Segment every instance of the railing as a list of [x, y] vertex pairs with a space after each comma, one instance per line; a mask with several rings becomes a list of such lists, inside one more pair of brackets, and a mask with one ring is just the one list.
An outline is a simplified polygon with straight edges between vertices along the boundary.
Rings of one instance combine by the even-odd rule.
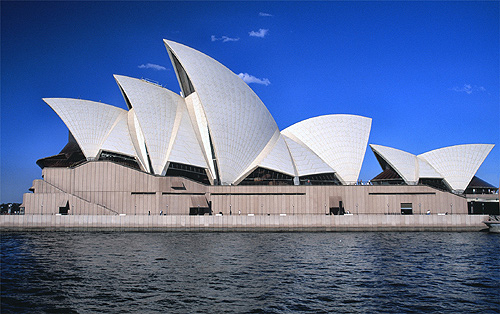
[[141, 78], [143, 81], [156, 85], [160, 87], [164, 87], [158, 82], [147, 78]]
[[489, 215], [489, 221], [499, 221], [500, 223], [500, 215]]

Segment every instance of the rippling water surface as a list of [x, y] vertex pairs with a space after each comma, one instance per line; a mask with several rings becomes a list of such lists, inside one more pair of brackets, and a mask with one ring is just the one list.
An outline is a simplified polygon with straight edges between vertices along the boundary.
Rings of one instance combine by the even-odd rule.
[[481, 232], [470, 233], [190, 233], [42, 232], [38, 233], [3, 233], [1, 237], [1, 312], [98, 313], [158, 312], [167, 313], [371, 313], [375, 312], [394, 313], [500, 313], [500, 236]]

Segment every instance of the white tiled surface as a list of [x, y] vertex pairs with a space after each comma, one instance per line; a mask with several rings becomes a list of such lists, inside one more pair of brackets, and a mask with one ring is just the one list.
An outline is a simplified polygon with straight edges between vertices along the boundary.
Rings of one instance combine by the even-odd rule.
[[296, 176], [293, 163], [286, 143], [285, 142], [284, 138], [281, 134], [268, 155], [260, 162], [259, 166], [290, 175], [291, 176]]
[[208, 124], [205, 113], [198, 96], [196, 92], [192, 93], [192, 94], [185, 98], [186, 105], [190, 114], [191, 119], [197, 139], [201, 144], [202, 151], [204, 155], [205, 160], [209, 167], [210, 171], [212, 175], [212, 179], [216, 179], [215, 172], [215, 168], [213, 163], [209, 135]]
[[59, 115], [75, 138], [86, 158], [96, 158], [101, 147], [116, 121], [125, 110], [105, 104], [86, 100], [62, 98], [44, 98], [43, 100]]
[[404, 180], [408, 184], [416, 184], [418, 181], [417, 165], [418, 161], [416, 156], [410, 153], [397, 149], [389, 147], [378, 145], [370, 144], [370, 147], [380, 155]]
[[184, 99], [178, 95], [166, 89], [154, 84], [141, 80], [124, 76], [115, 75], [115, 78], [127, 96], [135, 112], [139, 124], [143, 133], [146, 145], [150, 158], [153, 169], [155, 174], [161, 174], [167, 162], [169, 146], [173, 132], [177, 109], [180, 105], [184, 105]]
[[144, 171], [150, 172], [151, 170], [149, 166], [149, 163], [147, 159], [147, 155], [144, 137], [136, 116], [134, 107], [128, 111], [128, 122], [129, 132], [140, 162], [142, 167]]
[[418, 177], [421, 178], [443, 178], [441, 174], [438, 173], [428, 162], [421, 158], [420, 159], [417, 155], [418, 165]]
[[202, 104], [212, 138], [217, 159], [222, 183], [226, 184], [233, 183], [248, 167], [258, 156], [267, 144], [277, 129], [277, 125], [268, 110], [253, 91], [236, 75], [220, 63], [202, 53], [183, 45], [170, 41], [164, 40], [166, 46], [170, 48], [176, 56], [189, 76]]
[[128, 112], [124, 110], [121, 112], [109, 134], [103, 144], [101, 148], [104, 150], [111, 151], [127, 155], [137, 157], [129, 132], [127, 119], [128, 115]]
[[[371, 118], [352, 115], [327, 115], [304, 120], [289, 127], [280, 133], [274, 120], [265, 106], [251, 89], [236, 75], [217, 61], [189, 47], [165, 40], [169, 53], [175, 54], [189, 76], [196, 91], [185, 99], [174, 93], [154, 84], [125, 76], [114, 76], [134, 108], [128, 111], [101, 103], [86, 100], [59, 98], [43, 99], [61, 118], [75, 138], [87, 158], [95, 158], [101, 149], [137, 157], [144, 170], [150, 171], [147, 156], [149, 152], [154, 173], [163, 175], [168, 161], [190, 164], [210, 169], [211, 173], [215, 173], [211, 157], [210, 134], [217, 159], [221, 181], [226, 184], [239, 182], [245, 173], [258, 166], [295, 176], [334, 172], [344, 184], [349, 184], [357, 181], [365, 153], [371, 126]], [[444, 178], [453, 190], [464, 190], [494, 145], [488, 144], [469, 144], [441, 148], [417, 156], [400, 150], [379, 145], [371, 145], [372, 149], [389, 163], [409, 185], [418, 182], [419, 178]]]
[[336, 115], [327, 115], [311, 118], [297, 123], [289, 127], [281, 132], [289, 138], [295, 138], [299, 140], [315, 153], [334, 170], [341, 181], [346, 184], [355, 183], [358, 179], [359, 174], [368, 142], [371, 125], [371, 119], [365, 117], [353, 115], [340, 114]]
[[301, 176], [324, 173], [331, 173], [335, 171], [322, 160], [313, 152], [308, 148], [296, 142], [290, 138], [284, 136], [286, 143], [287, 144], [297, 170], [297, 175]]
[[465, 145], [458, 145], [437, 149], [417, 156], [428, 162], [442, 175], [453, 190], [461, 191], [465, 190], [471, 180], [484, 160], [495, 145], [489, 144], [467, 144]]
[[174, 142], [168, 158], [169, 161], [198, 166], [198, 167], [207, 168], [207, 164], [196, 136], [186, 107], [183, 105], [179, 107], [177, 114], [179, 119], [179, 126], [176, 132]]

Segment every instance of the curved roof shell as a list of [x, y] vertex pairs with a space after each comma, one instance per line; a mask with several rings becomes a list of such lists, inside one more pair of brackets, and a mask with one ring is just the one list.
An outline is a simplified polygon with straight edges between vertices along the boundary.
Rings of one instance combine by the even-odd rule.
[[371, 126], [371, 118], [354, 115], [340, 114], [334, 115], [327, 115], [311, 118], [297, 123], [283, 130], [282, 134], [302, 144], [310, 149], [330, 167], [335, 170], [338, 178], [345, 184], [353, 184], [358, 180], [359, 174], [366, 150]]
[[[124, 133], [125, 130], [123, 122], [127, 114], [126, 110], [98, 102], [77, 99], [59, 98], [44, 98], [43, 100], [54, 110], [63, 121], [73, 135], [87, 159], [96, 159], [103, 146], [110, 147], [114, 150], [124, 154], [132, 155], [130, 138], [127, 133]], [[124, 146], [118, 149], [119, 142], [123, 142]], [[107, 140], [111, 133], [112, 137]]]
[[300, 144], [292, 139], [284, 136], [286, 143], [288, 147], [294, 163], [296, 170], [297, 176], [303, 176], [324, 173], [331, 173], [336, 172], [322, 160], [316, 154], [303, 144]]
[[446, 147], [438, 149], [416, 156], [410, 153], [396, 149], [379, 145], [370, 144], [371, 149], [393, 168], [403, 179], [408, 184], [417, 184], [420, 178], [443, 178], [451, 189], [458, 192], [463, 192], [467, 187], [482, 163], [494, 146], [491, 144], [469, 144]]
[[378, 145], [370, 144], [371, 149], [385, 160], [401, 177], [406, 183], [412, 185], [418, 183], [418, 175], [417, 170], [418, 164], [417, 157], [410, 153], [397, 149], [389, 147]]
[[275, 143], [271, 150], [259, 164], [260, 167], [267, 168], [279, 172], [292, 176], [297, 176], [296, 171], [287, 145], [285, 141], [284, 136], [280, 134], [278, 139]]
[[124, 110], [120, 114], [106, 139], [102, 144], [101, 149], [126, 155], [136, 157], [136, 153], [130, 136], [128, 124], [128, 112]]
[[175, 138], [175, 134], [180, 122], [180, 117], [177, 119], [177, 113], [182, 111], [185, 106], [184, 99], [178, 95], [162, 87], [146, 81], [119, 75], [114, 75], [115, 79], [133, 108], [139, 124], [142, 130], [153, 170], [155, 174], [164, 174], [170, 152]]
[[494, 146], [493, 144], [465, 144], [441, 148], [419, 155], [418, 157], [423, 159], [430, 163], [445, 179], [452, 189], [458, 191], [464, 191], [474, 176], [478, 169]]
[[142, 170], [159, 175], [165, 175], [170, 162], [174, 162], [205, 168], [212, 182], [216, 179], [222, 184], [237, 184], [258, 167], [265, 168], [291, 176], [299, 176], [334, 172], [343, 183], [353, 183], [357, 180], [365, 152], [371, 125], [371, 119], [352, 115], [331, 115], [312, 118], [298, 123], [281, 132], [266, 107], [248, 85], [236, 75], [217, 61], [194, 49], [171, 41], [164, 41], [183, 93], [178, 95], [158, 85], [146, 81], [119, 75], [114, 76], [128, 106], [128, 110], [90, 101], [58, 98], [45, 99], [66, 124], [78, 143], [87, 159], [98, 158], [101, 151], [105, 150], [134, 157]]
[[[191, 48], [168, 40], [164, 41], [175, 68], [179, 81], [185, 80], [184, 76], [187, 75], [189, 82], [197, 93], [205, 114], [219, 171], [221, 183], [227, 184], [234, 183], [259, 155], [271, 139], [278, 128], [273, 118], [265, 106], [249, 86], [236, 75], [220, 63], [204, 54]], [[181, 84], [184, 94], [192, 92]], [[176, 59], [180, 63], [178, 67]]]
[[199, 140], [197, 138], [190, 116], [186, 107], [183, 105], [178, 108], [176, 116], [176, 126], [173, 132], [174, 141], [170, 147], [170, 152], [168, 155], [168, 162], [175, 162], [184, 164], [197, 166], [203, 168], [207, 168], [207, 163], [201, 148]]

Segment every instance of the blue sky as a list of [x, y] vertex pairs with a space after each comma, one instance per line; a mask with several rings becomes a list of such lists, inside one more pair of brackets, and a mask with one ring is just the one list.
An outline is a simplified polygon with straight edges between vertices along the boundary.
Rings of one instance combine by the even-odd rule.
[[[41, 170], [35, 163], [37, 159], [57, 154], [67, 142], [68, 130], [57, 115], [42, 101], [42, 97], [62, 97], [87, 99], [127, 108], [112, 75], [117, 74], [153, 80], [176, 92], [180, 90], [162, 40], [169, 39], [192, 47], [216, 59], [237, 74], [246, 73], [254, 82], [249, 84], [266, 105], [281, 129], [307, 118], [325, 114], [346, 113], [373, 118], [369, 143], [389, 146], [416, 154], [451, 145], [474, 143], [490, 143], [496, 145], [476, 175], [497, 187], [500, 179], [499, 10], [499, 1], [416, 2], [90, 2], [9, 2], [1, 1], [1, 202], [20, 202], [33, 180], [41, 178]], [[382, 170], [368, 147], [359, 179], [370, 180]]]

